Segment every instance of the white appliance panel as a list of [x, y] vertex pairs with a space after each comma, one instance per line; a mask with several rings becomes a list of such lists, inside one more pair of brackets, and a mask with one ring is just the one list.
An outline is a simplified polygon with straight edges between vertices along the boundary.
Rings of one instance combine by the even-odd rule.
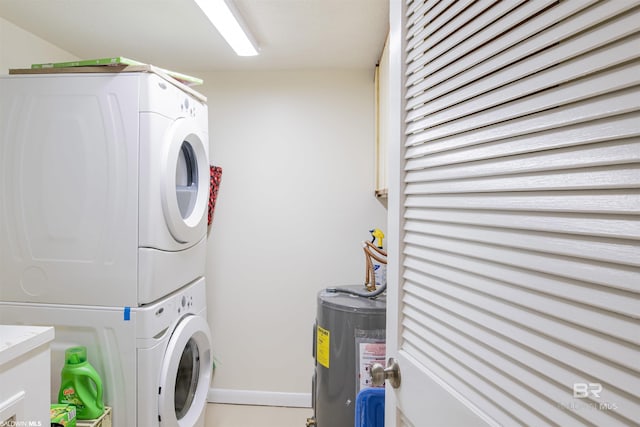
[[137, 92], [137, 83], [134, 75], [114, 81], [96, 78], [73, 79], [65, 78], [49, 79], [25, 78], [12, 80], [10, 86], [1, 78], [2, 94], [0, 157], [3, 205], [0, 211], [0, 300], [66, 303], [77, 297], [80, 303], [89, 292], [106, 305], [116, 305], [124, 301], [137, 302], [137, 257], [138, 133], [137, 104], [128, 94]]
[[[208, 166], [207, 105], [156, 75], [148, 73], [100, 74], [19, 75], [0, 78], [0, 179], [0, 300], [5, 301], [113, 306], [148, 304], [202, 276], [205, 263], [204, 244], [209, 186]], [[193, 145], [193, 166], [188, 167], [180, 148], [186, 141]], [[177, 187], [185, 177], [190, 179], [182, 193]], [[188, 216], [180, 205], [182, 199], [186, 200]], [[195, 197], [189, 198], [193, 188]]]

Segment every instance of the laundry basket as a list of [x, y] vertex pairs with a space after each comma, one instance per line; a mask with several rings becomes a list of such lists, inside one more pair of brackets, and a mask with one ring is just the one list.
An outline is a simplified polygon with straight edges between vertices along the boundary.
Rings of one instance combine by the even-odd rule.
[[93, 420], [78, 420], [76, 423], [76, 427], [112, 427], [112, 408], [105, 406], [105, 410], [101, 417], [97, 419]]

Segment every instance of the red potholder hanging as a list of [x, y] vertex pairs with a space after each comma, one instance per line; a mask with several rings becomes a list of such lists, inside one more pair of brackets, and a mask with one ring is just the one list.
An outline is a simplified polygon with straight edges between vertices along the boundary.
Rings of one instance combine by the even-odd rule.
[[212, 224], [215, 206], [222, 175], [222, 168], [218, 166], [210, 166], [210, 190], [208, 208], [208, 225]]

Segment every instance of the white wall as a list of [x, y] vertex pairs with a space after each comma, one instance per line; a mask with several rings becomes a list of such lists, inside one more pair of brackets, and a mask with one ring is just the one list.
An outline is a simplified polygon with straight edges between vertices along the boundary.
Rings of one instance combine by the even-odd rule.
[[55, 62], [75, 60], [79, 58], [36, 36], [19, 28], [10, 22], [0, 17], [0, 74], [7, 74], [9, 69], [18, 68], [30, 68], [32, 63]]
[[209, 316], [217, 365], [212, 386], [217, 389], [272, 391], [290, 393], [310, 393], [313, 369], [312, 348], [312, 328], [315, 317], [317, 291], [329, 285], [362, 283], [364, 279], [364, 259], [360, 242], [369, 238], [368, 229], [374, 226], [385, 228], [386, 211], [374, 196], [374, 93], [373, 68], [366, 71], [305, 71], [198, 73], [206, 82], [199, 90], [208, 96], [212, 162], [223, 167], [223, 177], [209, 243], [209, 260], [207, 268]]

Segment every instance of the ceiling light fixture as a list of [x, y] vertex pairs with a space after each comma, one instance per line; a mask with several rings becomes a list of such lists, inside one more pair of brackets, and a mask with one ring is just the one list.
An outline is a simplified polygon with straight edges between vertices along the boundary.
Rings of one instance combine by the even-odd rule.
[[194, 0], [207, 17], [212, 23], [227, 42], [239, 56], [254, 56], [258, 54], [257, 44], [245, 25], [232, 0]]

